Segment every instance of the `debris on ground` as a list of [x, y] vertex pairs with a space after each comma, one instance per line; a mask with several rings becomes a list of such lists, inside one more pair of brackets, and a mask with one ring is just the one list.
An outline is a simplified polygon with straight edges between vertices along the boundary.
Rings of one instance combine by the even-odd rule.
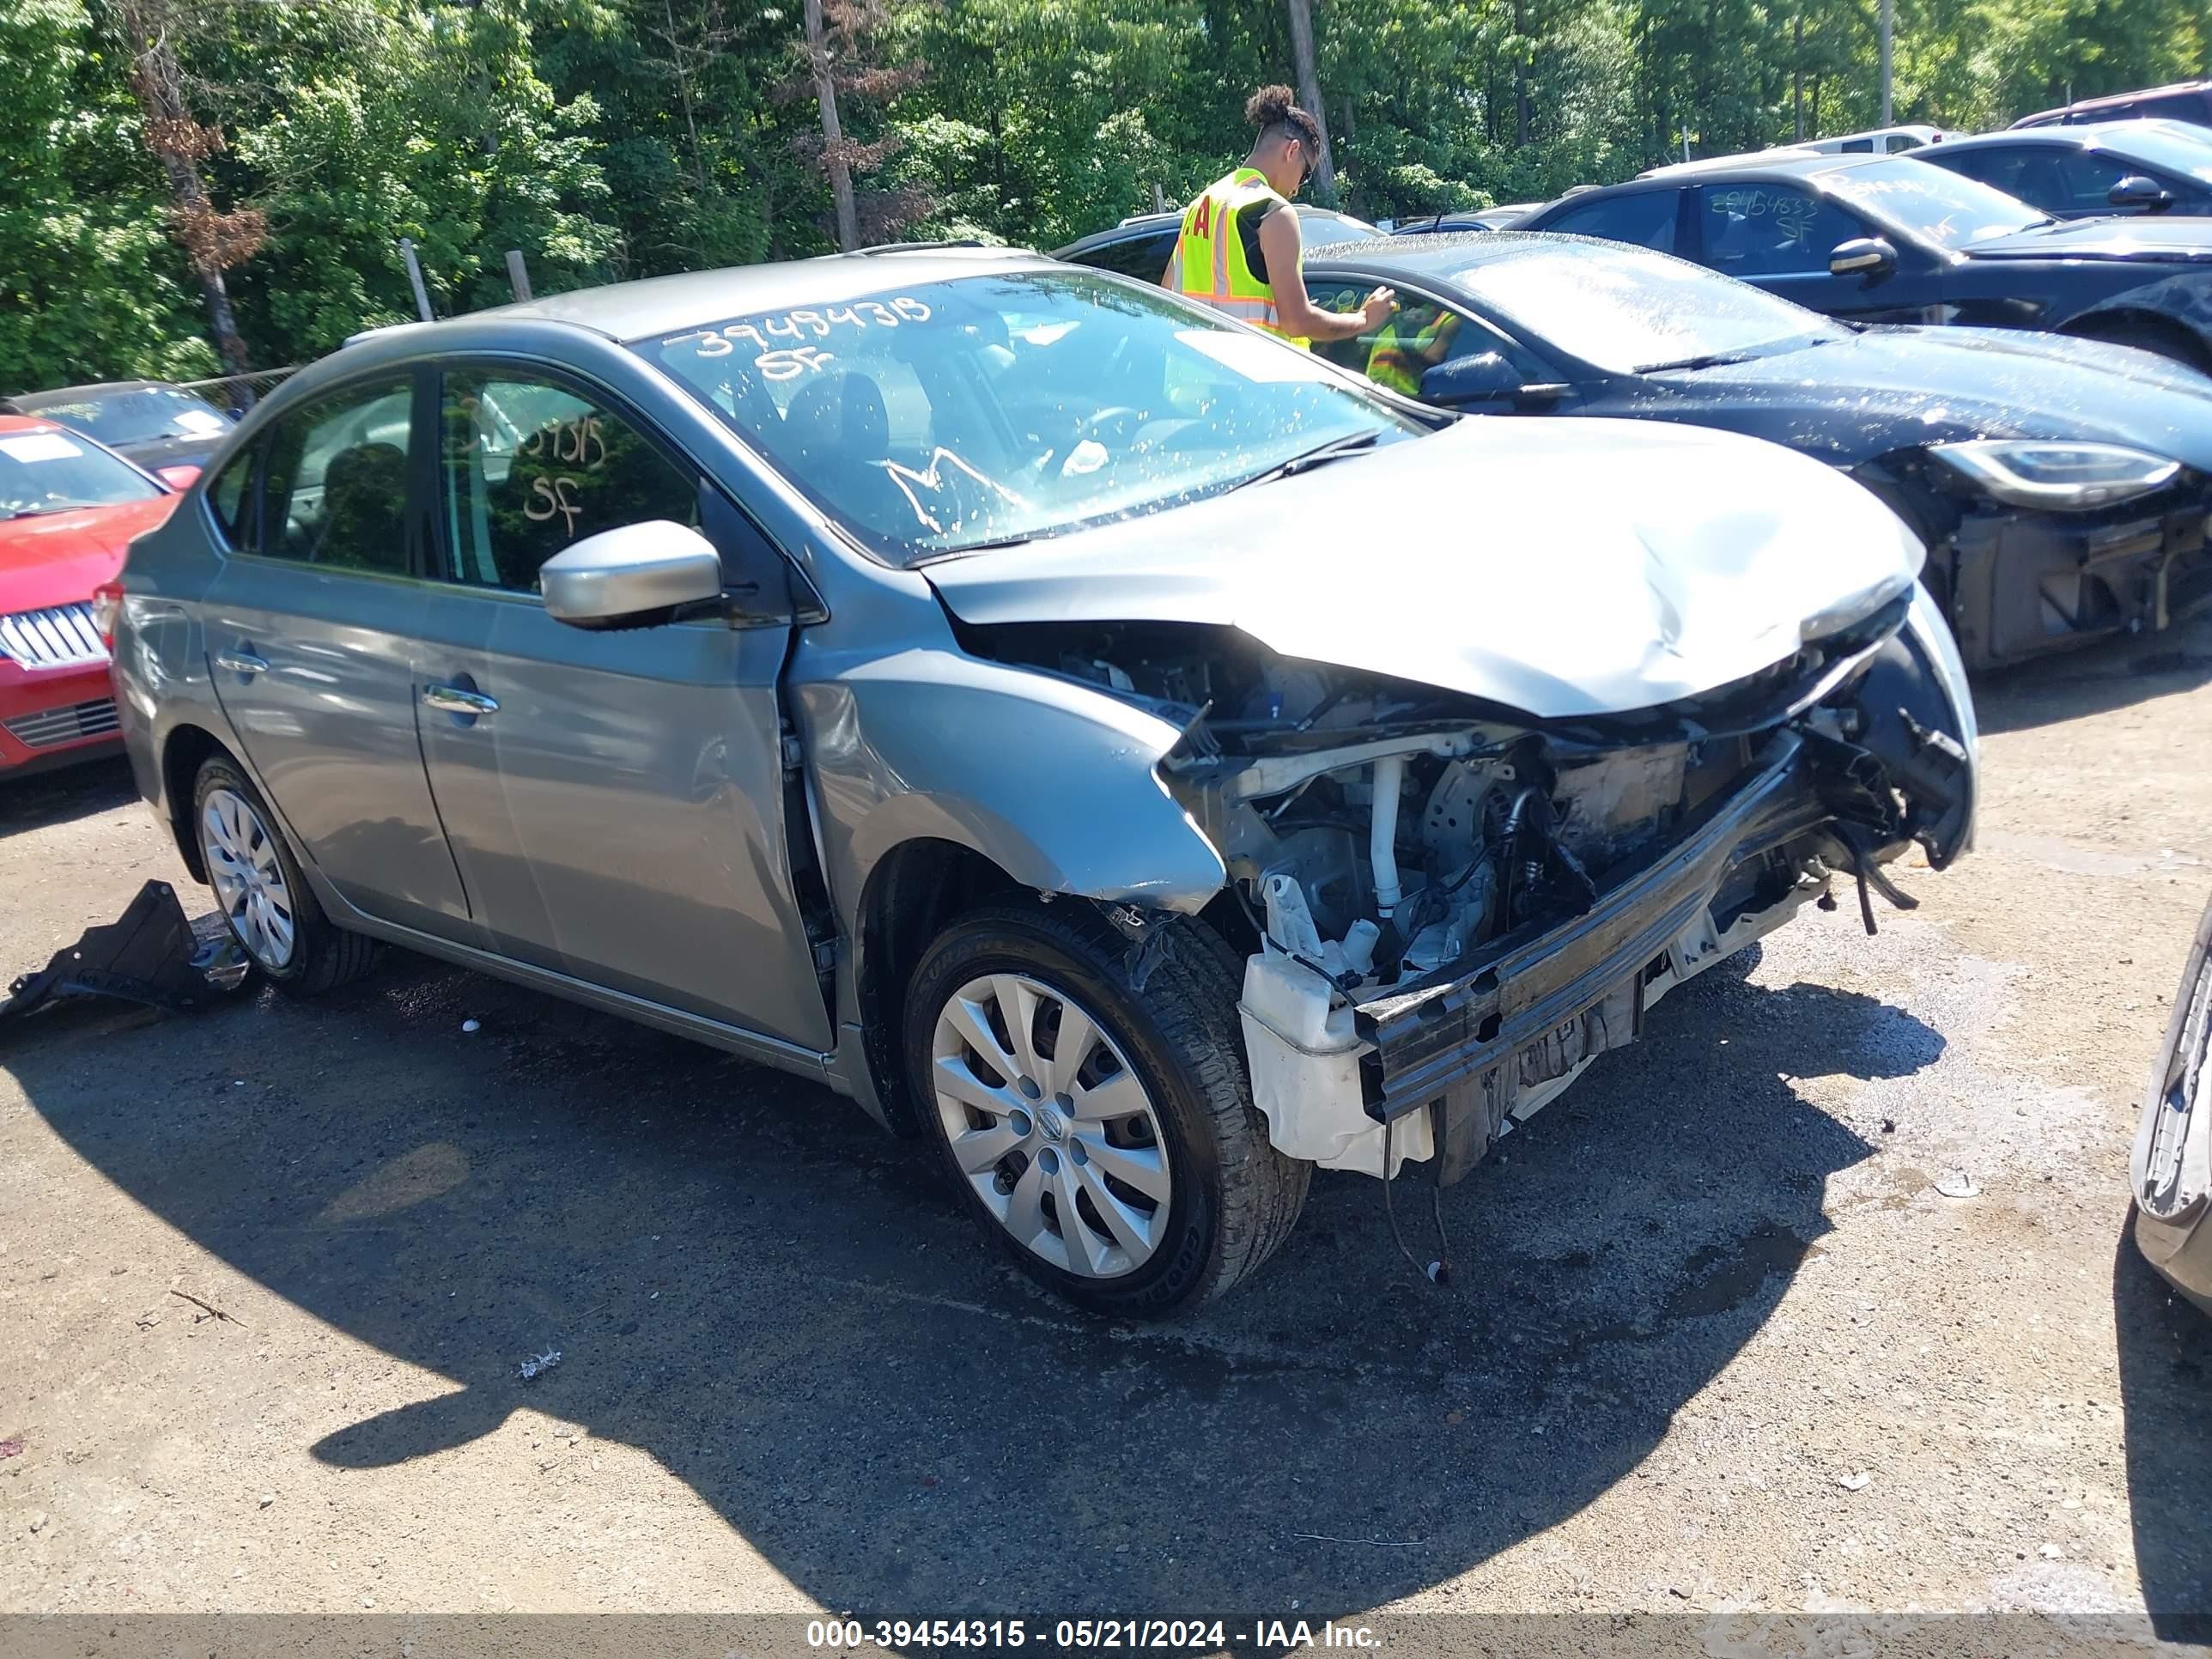
[[1850, 1474], [1838, 1477], [1838, 1484], [1846, 1491], [1857, 1492], [1864, 1489], [1871, 1481], [1871, 1473], [1863, 1470]]
[[1969, 1199], [1980, 1195], [1982, 1188], [1970, 1174], [1961, 1170], [1950, 1172], [1936, 1182], [1936, 1190], [1942, 1195], [1954, 1199]]
[[57, 1000], [73, 997], [106, 996], [173, 1012], [194, 1012], [242, 985], [251, 963], [228, 933], [203, 942], [196, 934], [172, 886], [162, 881], [147, 881], [115, 922], [86, 928], [76, 944], [55, 953], [42, 970], [18, 977], [10, 984], [9, 999], [0, 1004], [0, 1029]]
[[21, 1455], [26, 1449], [24, 1441], [18, 1436], [0, 1440], [0, 1459]]
[[562, 1358], [562, 1352], [554, 1348], [523, 1362], [517, 1373], [520, 1381], [527, 1382], [557, 1365]]
[[220, 1322], [226, 1322], [236, 1325], [242, 1330], [246, 1328], [234, 1316], [198, 1297], [188, 1292], [172, 1288], [169, 1293], [185, 1300], [204, 1310], [205, 1315], [212, 1317]]

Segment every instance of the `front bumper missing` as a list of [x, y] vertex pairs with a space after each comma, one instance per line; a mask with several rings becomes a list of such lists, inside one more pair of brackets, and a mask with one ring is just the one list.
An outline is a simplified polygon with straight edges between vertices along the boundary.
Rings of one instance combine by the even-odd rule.
[[[1731, 793], [1707, 805], [1682, 836], [1606, 886], [1588, 912], [1541, 931], [1528, 928], [1498, 942], [1472, 969], [1449, 970], [1355, 1006], [1355, 1029], [1373, 1048], [1364, 1059], [1366, 1110], [1378, 1122], [1391, 1121], [1449, 1096], [1455, 1118], [1480, 1106], [1489, 1115], [1489, 1130], [1464, 1158], [1446, 1157], [1450, 1179], [1479, 1158], [1522, 1090], [1639, 1035], [1646, 976], [1662, 971], [1668, 945], [1700, 924], [1734, 875], [1752, 861], [1833, 821], [1837, 813], [1823, 797], [1805, 739], [1784, 731], [1765, 744], [1750, 776]], [[1462, 1139], [1464, 1125], [1447, 1124], [1447, 1142]]]
[[2212, 498], [2201, 495], [2159, 514], [2130, 515], [2124, 507], [2092, 516], [1991, 509], [1967, 514], [1954, 536], [1950, 620], [1968, 667], [1979, 669], [2025, 659], [2081, 641], [2130, 629], [2151, 633], [2166, 629], [2212, 601], [2212, 548], [2206, 532]]

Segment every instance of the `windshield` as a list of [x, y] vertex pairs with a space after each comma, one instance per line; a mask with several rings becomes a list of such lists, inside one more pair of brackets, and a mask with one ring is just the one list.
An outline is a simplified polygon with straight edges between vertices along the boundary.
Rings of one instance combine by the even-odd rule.
[[0, 520], [83, 507], [109, 506], [159, 496], [163, 492], [158, 484], [118, 459], [59, 432], [32, 430], [0, 433]]
[[1517, 331], [1611, 373], [1630, 373], [1709, 357], [1729, 357], [1844, 337], [1845, 331], [1810, 310], [1671, 256], [1622, 246], [1557, 247], [1485, 261], [1456, 272], [1450, 279]]
[[174, 387], [158, 386], [100, 393], [70, 402], [40, 405], [35, 411], [40, 417], [59, 422], [112, 447], [171, 438], [216, 436], [230, 428], [230, 418], [198, 397]]
[[1163, 509], [1250, 479], [1314, 448], [1350, 437], [1406, 435], [1423, 429], [1355, 388], [1311, 356], [1199, 311], [1162, 293], [1090, 271], [1066, 268], [994, 274], [884, 290], [874, 297], [749, 315], [632, 346], [682, 380], [823, 511], [878, 556], [897, 564]]
[[1909, 157], [1837, 169], [1822, 174], [1824, 183], [1839, 197], [1922, 240], [1950, 249], [2051, 222], [2046, 214], [1987, 185]]
[[[2109, 142], [2110, 155], [2118, 161], [2138, 162], [2212, 186], [2212, 131], [2166, 125], [2162, 123], [2148, 121], [2132, 124], [2134, 130]], [[2191, 136], [2192, 131], [2205, 133], [2203, 139]]]

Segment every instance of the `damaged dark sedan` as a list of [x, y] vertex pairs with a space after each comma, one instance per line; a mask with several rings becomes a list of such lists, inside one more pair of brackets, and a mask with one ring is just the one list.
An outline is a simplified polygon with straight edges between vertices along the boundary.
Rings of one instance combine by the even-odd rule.
[[[1188, 1309], [1257, 1270], [1294, 1224], [1315, 1166], [1455, 1180], [1679, 984], [1841, 888], [1860, 927], [1902, 895], [1884, 871], [1916, 843], [1940, 870], [1970, 842], [1977, 729], [1956, 649], [1917, 580], [1922, 547], [1889, 508], [1832, 469], [1749, 438], [1649, 423], [1467, 421], [1385, 397], [1336, 367], [1143, 284], [995, 250], [889, 252], [629, 283], [369, 336], [298, 374], [258, 408], [169, 525], [136, 545], [122, 585], [113, 671], [137, 780], [262, 975], [301, 993], [362, 973], [379, 939], [469, 964], [813, 1078], [928, 1145], [964, 1206], [1026, 1272], [1089, 1306], [1143, 1316]], [[1547, 503], [1468, 516], [1469, 493]]]
[[1778, 441], [1837, 468], [1874, 490], [1917, 532], [1929, 550], [1924, 579], [1972, 668], [2010, 663], [2123, 630], [2162, 629], [2212, 600], [2212, 379], [2161, 358], [2103, 343], [2015, 331], [1843, 324], [1665, 254], [1581, 237], [1508, 233], [1320, 248], [1306, 262], [1310, 290], [1324, 309], [1352, 309], [1378, 283], [1396, 288], [1404, 308], [1381, 332], [1316, 349], [1385, 386], [1445, 406], [1496, 413], [1620, 416], [1724, 428]]

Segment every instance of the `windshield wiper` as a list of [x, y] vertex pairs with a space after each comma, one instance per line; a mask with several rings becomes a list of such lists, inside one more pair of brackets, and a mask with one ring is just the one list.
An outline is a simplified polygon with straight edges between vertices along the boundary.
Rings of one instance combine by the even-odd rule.
[[1292, 456], [1276, 465], [1229, 487], [1232, 490], [1292, 477], [1342, 458], [1376, 447], [1382, 434], [1380, 431], [1368, 431], [1341, 436]]
[[1668, 372], [1685, 372], [1741, 363], [1750, 361], [1762, 354], [1755, 349], [1719, 352], [1638, 366], [1634, 373], [1644, 374]]

